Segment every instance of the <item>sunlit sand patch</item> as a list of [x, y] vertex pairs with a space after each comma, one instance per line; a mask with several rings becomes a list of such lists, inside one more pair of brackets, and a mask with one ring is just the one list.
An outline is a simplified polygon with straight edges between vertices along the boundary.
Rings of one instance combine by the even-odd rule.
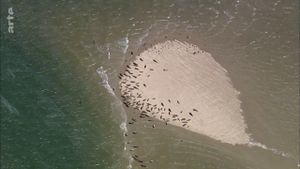
[[140, 111], [142, 116], [146, 117], [150, 116], [162, 121], [167, 125], [169, 124], [181, 127], [194, 132], [205, 135], [225, 143], [236, 144], [246, 144], [250, 142], [250, 137], [245, 131], [247, 127], [243, 118], [240, 105], [241, 103], [238, 97], [239, 93], [232, 85], [230, 78], [227, 76], [227, 72], [221, 65], [216, 62], [210, 54], [204, 51], [200, 50], [197, 46], [175, 40], [176, 41], [168, 41], [156, 45], [143, 52], [127, 65], [126, 69], [123, 74], [120, 74], [120, 88], [122, 97], [126, 106], [134, 108]]

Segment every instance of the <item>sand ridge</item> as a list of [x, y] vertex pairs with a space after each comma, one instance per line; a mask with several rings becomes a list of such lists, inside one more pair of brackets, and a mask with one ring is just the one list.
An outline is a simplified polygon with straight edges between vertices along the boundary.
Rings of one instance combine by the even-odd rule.
[[216, 62], [210, 54], [201, 50], [197, 46], [175, 40], [156, 44], [152, 47], [144, 51], [128, 64], [124, 72], [119, 75], [120, 80], [119, 85], [123, 102], [128, 107], [132, 107], [140, 112], [139, 118], [152, 117], [164, 122], [167, 126], [169, 124], [181, 127], [194, 132], [205, 135], [225, 143], [234, 144], [246, 144], [250, 142], [250, 137], [245, 131], [247, 127], [242, 116], [240, 106], [241, 102], [238, 98], [239, 92], [232, 86], [232, 82], [227, 75], [227, 71], [222, 66]]

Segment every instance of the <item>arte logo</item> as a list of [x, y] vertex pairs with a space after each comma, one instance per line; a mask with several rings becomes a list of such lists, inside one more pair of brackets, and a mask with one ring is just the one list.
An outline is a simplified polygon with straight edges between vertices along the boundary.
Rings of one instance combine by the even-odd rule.
[[14, 27], [13, 18], [14, 20], [13, 13], [14, 15], [13, 9], [11, 6], [8, 10], [8, 14], [7, 18], [8, 22], [8, 32], [10, 33], [14, 33]]

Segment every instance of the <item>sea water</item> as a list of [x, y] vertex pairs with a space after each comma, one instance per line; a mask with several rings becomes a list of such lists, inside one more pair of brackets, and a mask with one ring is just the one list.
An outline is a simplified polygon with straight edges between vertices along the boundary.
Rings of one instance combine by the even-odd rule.
[[[14, 34], [8, 32], [7, 20], [1, 18], [1, 168], [7, 169], [40, 168], [119, 168], [136, 168], [140, 165], [130, 157], [135, 154], [149, 163], [148, 168], [173, 169], [206, 169], [268, 169], [297, 168], [298, 150], [298, 36], [298, 1], [209, 1], [95, 1], [88, 2], [81, 1], [41, 1], [21, 2], [9, 1], [1, 3], [1, 16], [7, 16], [9, 7], [13, 9]], [[239, 92], [248, 133], [258, 142], [288, 155], [264, 149], [264, 146], [232, 145], [222, 143], [204, 136], [195, 134], [173, 126], [167, 126], [155, 121], [156, 127], [154, 131], [150, 123], [140, 122], [133, 126], [127, 124], [132, 112], [124, 107], [118, 97], [118, 74], [124, 64], [135, 55], [156, 43], [176, 39], [197, 45], [201, 49], [211, 53], [213, 58], [227, 70], [234, 86]], [[140, 147], [131, 151], [133, 144]], [[136, 130], [136, 135], [129, 134]]]

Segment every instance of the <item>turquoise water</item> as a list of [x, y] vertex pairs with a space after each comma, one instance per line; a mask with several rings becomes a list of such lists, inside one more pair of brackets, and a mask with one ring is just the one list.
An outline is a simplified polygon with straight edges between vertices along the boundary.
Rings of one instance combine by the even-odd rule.
[[[298, 156], [298, 45], [298, 5], [296, 1], [204, 1], [95, 1], [86, 2], [80, 1], [9, 1], [1, 3], [1, 168], [6, 169], [45, 168], [88, 168], [126, 168], [131, 165], [136, 169], [139, 164], [130, 161], [129, 155], [137, 154], [146, 161], [151, 160], [155, 161], [147, 168], [175, 169], [193, 168], [202, 169], [206, 168], [223, 169], [269, 169], [296, 168]], [[112, 88], [117, 89], [117, 75], [123, 63], [130, 58], [130, 51], [137, 53], [145, 49], [142, 43], [152, 44], [162, 40], [175, 38], [195, 44], [212, 55], [229, 73], [234, 85], [241, 93], [242, 106], [249, 133], [258, 141], [290, 155], [285, 157], [263, 149], [244, 146], [232, 146], [171, 126], [165, 127], [158, 122], [155, 130], [147, 127], [148, 123], [142, 122], [136, 126], [126, 127], [124, 122], [131, 117], [131, 110], [124, 110], [117, 97], [114, 96]], [[14, 7], [14, 34], [7, 33], [7, 7]], [[128, 141], [140, 147], [137, 151], [130, 151], [130, 145], [123, 147]], [[138, 132], [140, 134], [123, 137], [125, 130]]]

